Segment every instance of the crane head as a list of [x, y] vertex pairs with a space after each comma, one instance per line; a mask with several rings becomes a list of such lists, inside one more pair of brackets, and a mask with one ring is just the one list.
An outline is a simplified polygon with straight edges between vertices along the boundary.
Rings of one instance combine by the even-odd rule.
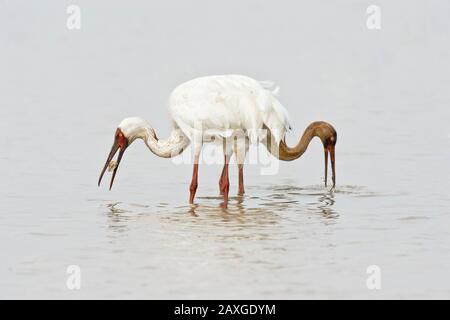
[[109, 166], [111, 169], [113, 162], [113, 158], [119, 150], [119, 156], [118, 154], [117, 162], [113, 169], [113, 173], [110, 184], [110, 191], [112, 187], [114, 182], [114, 181], [118, 168], [126, 149], [129, 145], [129, 139], [125, 135], [119, 127], [115, 132], [114, 142], [103, 169], [101, 173], [99, 178], [98, 185], [100, 186], [103, 176]]
[[[113, 145], [110, 152], [103, 169], [100, 175], [98, 183], [99, 187], [102, 180], [104, 174], [108, 168], [113, 172], [110, 185], [110, 189], [112, 188], [117, 171], [123, 156], [127, 148], [138, 138], [143, 139], [145, 135], [148, 130], [152, 130], [148, 123], [144, 120], [140, 118], [136, 117], [131, 117], [129, 118], [125, 118], [119, 125], [115, 133]], [[118, 151], [119, 153], [116, 163], [113, 159]]]

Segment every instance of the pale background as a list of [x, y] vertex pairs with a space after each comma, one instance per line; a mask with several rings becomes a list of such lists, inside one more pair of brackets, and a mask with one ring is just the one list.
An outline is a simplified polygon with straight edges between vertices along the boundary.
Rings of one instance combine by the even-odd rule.
[[[449, 229], [450, 89], [450, 19], [450, 1], [260, 1], [238, 0], [216, 1], [86, 1], [7, 1], [0, 1], [0, 218], [0, 298], [449, 298], [450, 233]], [[95, 185], [113, 138], [114, 129], [123, 117], [138, 115], [148, 119], [162, 138], [170, 132], [166, 101], [171, 90], [180, 83], [200, 75], [240, 73], [262, 80], [272, 80], [282, 87], [280, 99], [291, 114], [294, 130], [287, 138], [292, 145], [310, 122], [321, 119], [333, 123], [338, 132], [336, 193], [328, 193], [323, 187], [323, 158], [321, 144], [315, 141], [302, 159], [281, 165], [276, 176], [261, 176], [257, 165], [246, 166], [247, 197], [231, 199], [229, 212], [220, 211], [218, 194], [219, 165], [201, 167], [197, 217], [191, 215], [187, 200], [191, 167], [156, 158], [139, 142], [127, 151], [112, 193]], [[375, 263], [382, 270], [382, 289], [373, 291], [366, 289], [366, 268]], [[73, 264], [82, 267], [82, 290], [68, 291], [66, 267]], [[81, 30], [66, 29], [66, 9], [71, 3], [81, 6]], [[382, 30], [368, 30], [366, 8], [373, 4], [381, 6]], [[236, 193], [236, 171], [232, 166], [231, 194]]]

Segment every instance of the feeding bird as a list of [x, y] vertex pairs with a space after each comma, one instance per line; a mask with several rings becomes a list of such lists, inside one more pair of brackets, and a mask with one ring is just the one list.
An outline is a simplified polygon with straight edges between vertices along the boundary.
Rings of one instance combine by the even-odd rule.
[[[323, 143], [325, 159], [325, 186], [327, 185], [328, 155], [330, 155], [331, 162], [333, 189], [336, 181], [335, 170], [335, 146], [337, 139], [336, 130], [328, 123], [321, 121], [311, 123], [306, 129], [297, 144], [292, 147], [286, 146], [285, 137], [291, 127], [287, 111], [277, 98], [277, 90], [270, 84], [240, 75], [221, 75], [196, 78], [180, 85], [173, 90], [169, 99], [169, 114], [171, 119], [172, 131], [168, 139], [158, 139], [154, 130], [147, 121], [137, 117], [125, 118], [115, 131], [114, 142], [98, 182], [99, 187], [105, 172], [108, 168], [113, 171], [110, 186], [112, 188], [116, 174], [125, 151], [137, 139], [142, 139], [151, 152], [160, 157], [169, 158], [179, 155], [192, 143], [193, 157], [194, 161], [192, 179], [189, 189], [190, 193], [189, 203], [193, 203], [198, 184], [198, 173], [199, 159], [203, 143], [208, 142], [205, 138], [206, 131], [210, 136], [223, 138], [224, 165], [219, 182], [219, 189], [224, 198], [223, 206], [227, 207], [229, 187], [228, 165], [233, 153], [236, 154], [238, 168], [239, 194], [244, 194], [243, 165], [250, 143], [258, 142], [258, 130], [263, 130], [263, 137], [261, 141], [272, 155], [283, 161], [292, 161], [303, 155], [312, 139], [317, 136]], [[113, 160], [118, 151], [117, 163]]]

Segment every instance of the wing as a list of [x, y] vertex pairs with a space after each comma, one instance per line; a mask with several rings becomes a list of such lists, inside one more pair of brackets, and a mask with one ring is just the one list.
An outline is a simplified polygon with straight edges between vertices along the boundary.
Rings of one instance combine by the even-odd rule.
[[266, 126], [270, 129], [274, 137], [277, 144], [284, 138], [286, 131], [291, 130], [290, 120], [288, 112], [286, 109], [279, 101], [276, 97], [279, 91], [279, 87], [274, 85], [273, 82], [264, 81], [266, 82], [259, 82], [263, 90], [259, 93], [258, 97], [257, 104], [262, 114], [263, 121]]
[[214, 131], [215, 133], [226, 137], [231, 135], [237, 129], [247, 130], [253, 143], [257, 135], [257, 131], [262, 128], [264, 124], [273, 132], [275, 139], [278, 143], [290, 127], [287, 111], [275, 97], [274, 92], [257, 81], [248, 77], [237, 75], [226, 75], [222, 76], [211, 76], [194, 79], [179, 86], [172, 92], [169, 102], [169, 110], [173, 119], [185, 134], [191, 138], [198, 129]]

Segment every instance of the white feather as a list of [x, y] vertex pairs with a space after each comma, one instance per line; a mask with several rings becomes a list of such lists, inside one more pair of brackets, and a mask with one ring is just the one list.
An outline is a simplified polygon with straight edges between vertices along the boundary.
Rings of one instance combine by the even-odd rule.
[[171, 93], [169, 101], [169, 111], [175, 123], [192, 141], [206, 130], [227, 138], [236, 130], [243, 130], [247, 131], [251, 141], [255, 143], [256, 133], [265, 125], [271, 130], [277, 143], [284, 137], [286, 131], [290, 129], [289, 118], [287, 111], [275, 96], [279, 91], [279, 87], [274, 88], [274, 83], [260, 82], [248, 77], [239, 75], [220, 75], [197, 78], [181, 84]]
[[267, 90], [271, 91], [273, 95], [278, 96], [279, 96], [280, 90], [280, 86], [277, 86], [273, 81], [269, 80], [263, 80], [265, 81], [260, 81], [260, 84]]

